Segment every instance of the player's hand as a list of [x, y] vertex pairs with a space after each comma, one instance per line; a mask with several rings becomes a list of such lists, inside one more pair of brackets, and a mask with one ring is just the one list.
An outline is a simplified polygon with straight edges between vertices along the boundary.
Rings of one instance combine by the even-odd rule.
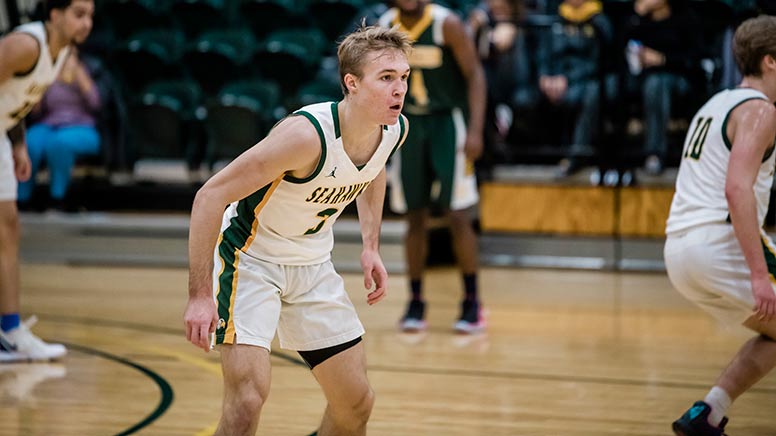
[[215, 331], [218, 321], [216, 309], [214, 301], [209, 297], [195, 297], [189, 299], [184, 315], [184, 320], [187, 338], [191, 343], [207, 352], [210, 350], [210, 340], [211, 334]]
[[26, 144], [22, 145], [17, 145], [13, 146], [13, 150], [14, 170], [17, 180], [24, 182], [28, 180], [31, 176], [31, 163]]
[[374, 285], [374, 290], [367, 295], [367, 303], [370, 305], [377, 303], [385, 297], [387, 290], [387, 273], [380, 256], [377, 251], [362, 251], [361, 258], [361, 264], [364, 275], [364, 285], [366, 290], [372, 290]]
[[473, 162], [477, 160], [482, 155], [483, 147], [483, 140], [481, 132], [480, 133], [474, 132], [468, 132], [466, 140], [464, 147], [464, 153], [468, 161]]
[[665, 64], [665, 58], [664, 54], [656, 50], [652, 49], [648, 47], [642, 47], [639, 53], [639, 58], [641, 62], [642, 66], [647, 67], [660, 66]]
[[752, 280], [752, 290], [755, 302], [755, 306], [753, 309], [758, 320], [766, 323], [772, 320], [776, 314], [776, 294], [768, 277], [765, 277]]

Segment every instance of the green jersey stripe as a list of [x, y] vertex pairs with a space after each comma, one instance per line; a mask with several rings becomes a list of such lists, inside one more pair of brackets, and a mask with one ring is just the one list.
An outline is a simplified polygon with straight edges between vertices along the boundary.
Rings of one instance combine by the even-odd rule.
[[322, 150], [318, 164], [312, 174], [305, 178], [298, 178], [288, 175], [284, 176], [283, 180], [291, 183], [295, 183], [299, 184], [308, 182], [315, 178], [323, 168], [326, 158], [327, 153], [326, 140], [321, 126], [317, 119], [311, 114], [305, 111], [297, 111], [294, 115], [301, 115], [308, 119], [314, 126], [319, 136]]

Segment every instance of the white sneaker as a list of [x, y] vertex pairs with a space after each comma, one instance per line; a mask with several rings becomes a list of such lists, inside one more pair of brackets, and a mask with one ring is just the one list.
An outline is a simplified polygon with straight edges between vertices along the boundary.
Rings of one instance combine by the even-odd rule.
[[67, 351], [63, 345], [59, 344], [50, 344], [43, 341], [30, 331], [30, 327], [37, 322], [37, 318], [33, 316], [26, 321], [22, 323], [15, 329], [3, 333], [3, 339], [11, 345], [12, 349], [11, 351], [16, 354], [19, 360], [27, 360], [34, 361], [58, 359], [64, 356]]
[[15, 362], [19, 361], [24, 360], [20, 354], [16, 352], [16, 348], [5, 336], [0, 329], [0, 363], [6, 363]]

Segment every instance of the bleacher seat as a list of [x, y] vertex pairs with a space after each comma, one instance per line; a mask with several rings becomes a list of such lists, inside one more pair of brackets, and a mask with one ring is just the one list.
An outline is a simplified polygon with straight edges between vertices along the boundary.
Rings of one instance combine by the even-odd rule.
[[126, 38], [141, 30], [148, 29], [169, 28], [172, 23], [170, 12], [171, 0], [105, 0], [98, 10], [102, 16], [98, 15], [96, 21], [107, 20], [119, 39]]
[[273, 32], [280, 29], [296, 27], [305, 27], [309, 25], [309, 21], [298, 6], [296, 0], [241, 0], [239, 7], [239, 16], [244, 24], [250, 27], [256, 37], [260, 39]]
[[294, 92], [300, 84], [312, 78], [319, 65], [324, 50], [327, 43], [325, 38], [318, 29], [311, 28], [303, 29], [289, 29], [276, 31], [269, 35], [265, 41], [260, 45], [254, 56], [254, 61], [262, 75], [278, 82], [285, 92]]
[[205, 120], [205, 125], [208, 136], [207, 159], [211, 166], [220, 161], [231, 160], [262, 139], [276, 122], [284, 116], [285, 112], [279, 104], [280, 100], [280, 90], [276, 83], [264, 80], [235, 81], [226, 85], [219, 93], [217, 97], [208, 104], [207, 116]]
[[134, 34], [111, 53], [112, 65], [115, 71], [130, 92], [136, 92], [154, 80], [182, 77], [183, 73], [179, 61], [184, 41], [182, 33], [172, 30], [145, 30]]
[[[315, 25], [320, 29], [330, 42], [334, 42], [338, 40], [340, 36], [352, 30], [347, 28], [356, 16], [360, 9], [364, 6], [362, 0], [311, 0], [308, 5], [308, 11]], [[332, 53], [336, 46], [332, 44], [330, 44]]]
[[247, 29], [237, 28], [233, 29], [215, 30], [207, 31], [187, 47], [183, 55], [183, 62], [191, 76], [196, 80], [208, 95], [214, 95], [227, 81], [249, 77], [254, 71], [250, 63], [256, 44], [253, 34]]
[[131, 142], [135, 160], [148, 159], [170, 159], [191, 161], [191, 155], [196, 154], [195, 145], [197, 138], [193, 138], [191, 126], [195, 123], [197, 110], [201, 101], [201, 91], [196, 83], [184, 80], [154, 82], [149, 85], [136, 100], [130, 104], [129, 117], [132, 130]]
[[225, 0], [174, 0], [172, 7], [172, 14], [188, 38], [195, 38], [205, 32], [213, 29], [226, 28], [230, 23], [231, 14], [228, 8], [230, 3]]

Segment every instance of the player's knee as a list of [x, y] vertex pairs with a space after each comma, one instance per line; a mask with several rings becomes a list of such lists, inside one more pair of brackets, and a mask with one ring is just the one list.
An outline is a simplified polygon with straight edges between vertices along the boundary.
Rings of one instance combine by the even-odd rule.
[[235, 400], [230, 407], [234, 407], [238, 411], [237, 415], [245, 418], [246, 422], [251, 422], [251, 418], [258, 416], [264, 404], [266, 403], [268, 395], [268, 390], [261, 389], [260, 387], [250, 383], [246, 383], [240, 387], [234, 398]]
[[348, 413], [353, 422], [360, 424], [366, 424], [371, 414], [375, 400], [375, 393], [371, 387], [367, 386], [360, 396], [356, 397], [350, 405]]
[[5, 240], [16, 237], [18, 235], [19, 223], [19, 219], [18, 215], [15, 211], [7, 210], [3, 210], [3, 213], [0, 213], [0, 239]]

